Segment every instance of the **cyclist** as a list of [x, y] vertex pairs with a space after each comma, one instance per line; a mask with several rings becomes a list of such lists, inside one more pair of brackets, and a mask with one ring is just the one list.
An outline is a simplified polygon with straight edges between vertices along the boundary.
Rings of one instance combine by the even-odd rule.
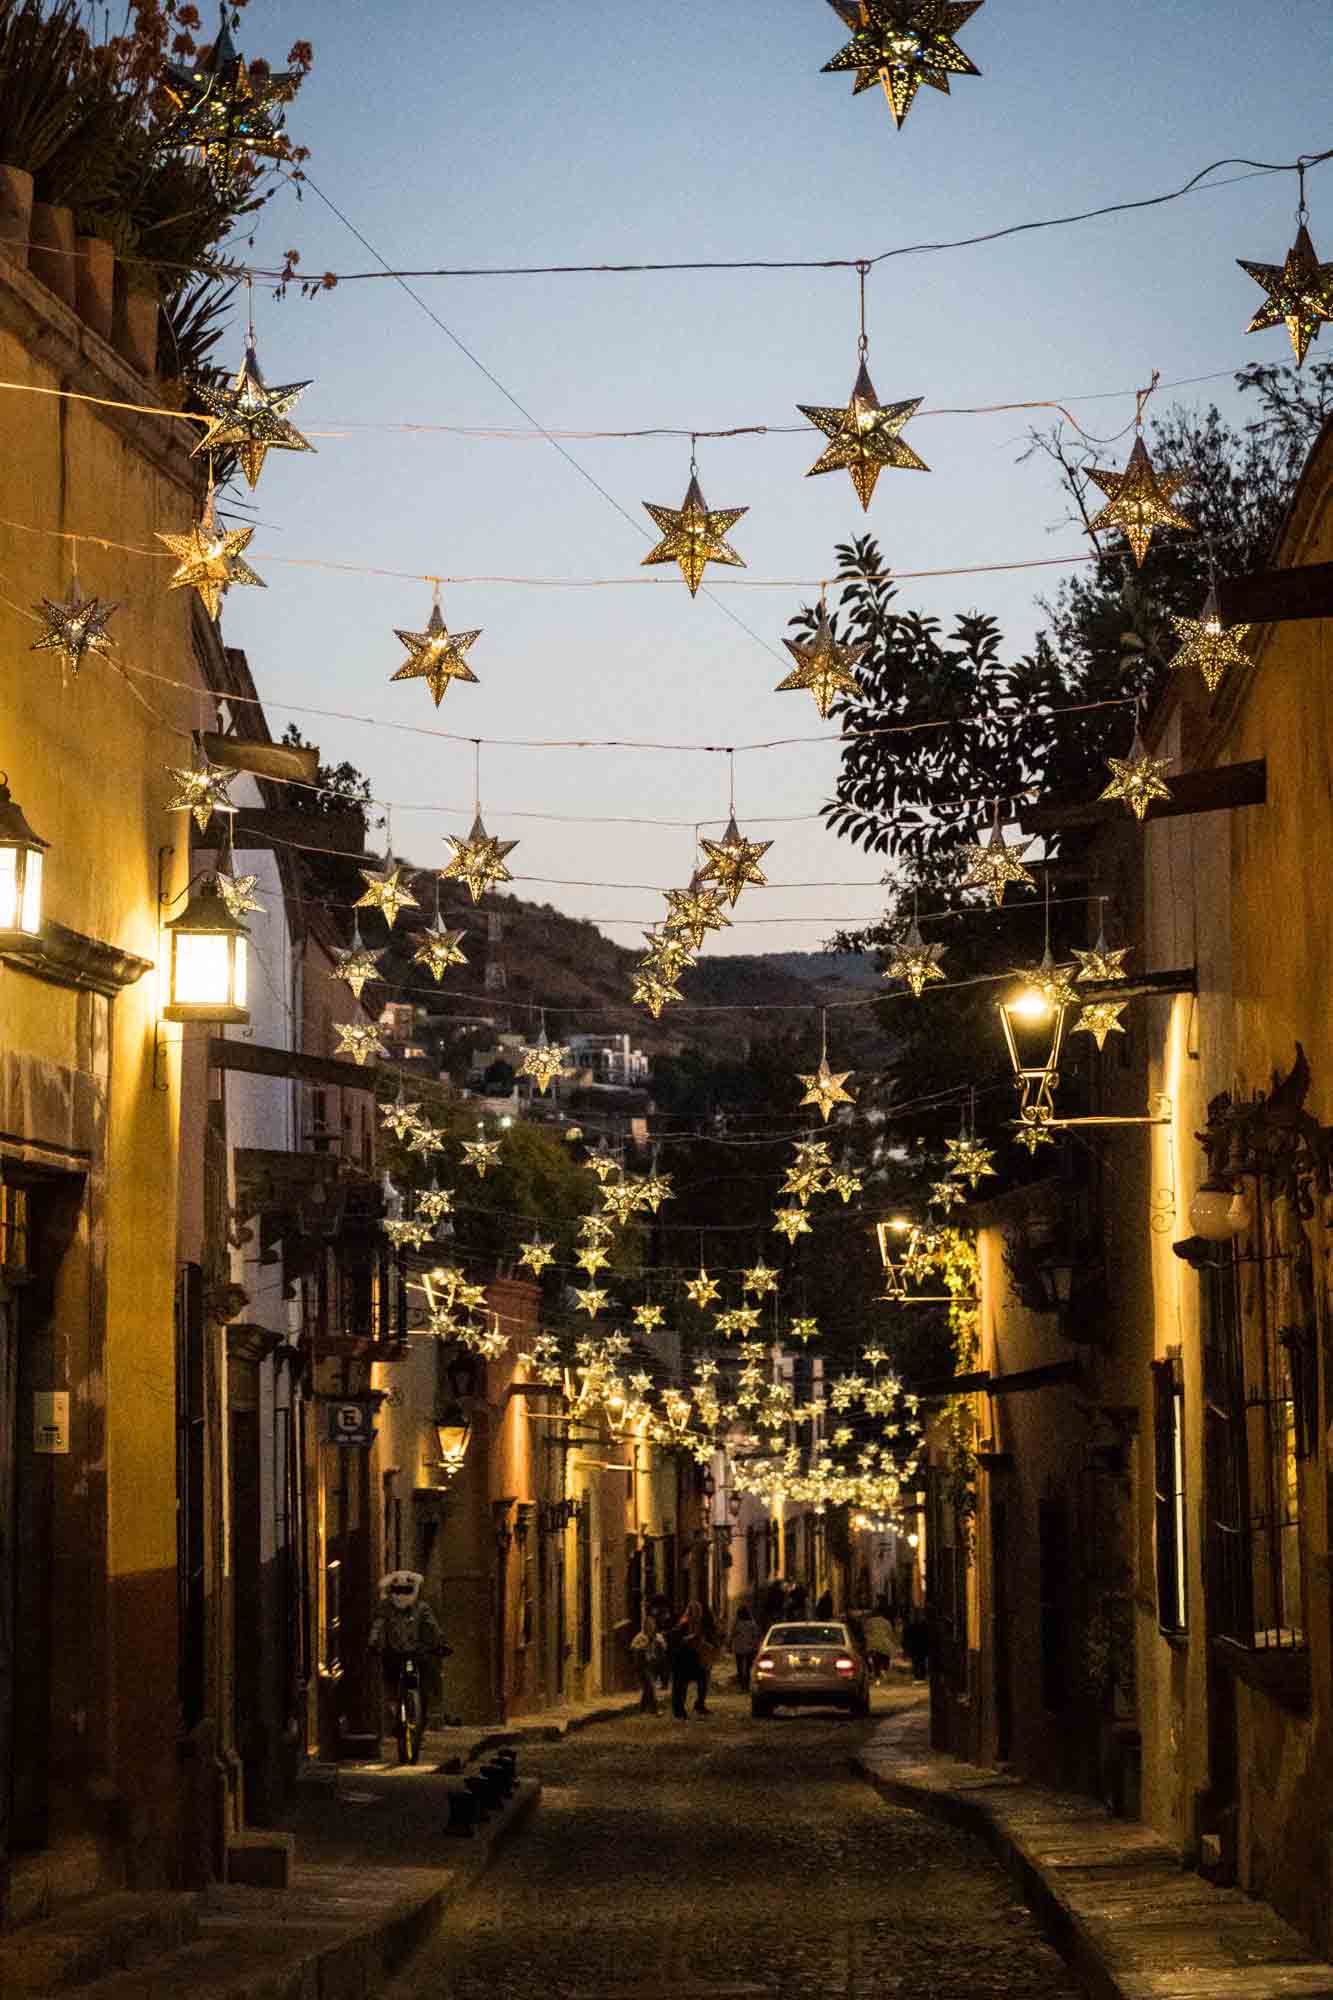
[[380, 1656], [386, 1692], [395, 1704], [404, 1659], [415, 1658], [421, 1671], [423, 1697], [428, 1692], [427, 1675], [434, 1682], [438, 1669], [425, 1667], [427, 1659], [447, 1657], [451, 1649], [446, 1645], [438, 1619], [421, 1595], [424, 1578], [417, 1572], [399, 1570], [387, 1573], [380, 1581], [380, 1605], [369, 1635], [369, 1647]]

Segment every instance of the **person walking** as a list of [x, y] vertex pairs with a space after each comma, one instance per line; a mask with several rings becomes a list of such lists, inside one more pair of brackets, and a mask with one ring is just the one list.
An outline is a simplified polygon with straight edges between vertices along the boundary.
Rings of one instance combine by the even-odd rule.
[[732, 1626], [730, 1642], [735, 1661], [737, 1684], [742, 1693], [749, 1692], [753, 1665], [761, 1639], [759, 1627], [750, 1610], [748, 1601], [743, 1600], [738, 1607]]
[[631, 1651], [641, 1677], [641, 1692], [640, 1711], [656, 1715], [658, 1711], [657, 1692], [659, 1671], [666, 1649], [655, 1618], [651, 1612], [644, 1612], [642, 1628], [631, 1642]]
[[815, 1608], [815, 1617], [820, 1620], [830, 1620], [833, 1616], [833, 1599], [831, 1591], [826, 1589], [818, 1599]]
[[890, 1671], [892, 1662], [893, 1634], [888, 1619], [878, 1610], [863, 1614], [862, 1622], [863, 1642], [873, 1681], [878, 1682]]
[[698, 1599], [691, 1599], [672, 1632], [672, 1714], [677, 1719], [687, 1719], [686, 1697], [691, 1684], [696, 1690], [694, 1714], [708, 1713], [706, 1698], [710, 1665], [716, 1653], [716, 1625]]

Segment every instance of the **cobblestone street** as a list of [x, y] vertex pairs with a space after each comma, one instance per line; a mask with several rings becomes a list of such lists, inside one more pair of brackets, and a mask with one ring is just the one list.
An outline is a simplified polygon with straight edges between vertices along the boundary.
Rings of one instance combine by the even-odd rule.
[[[849, 1765], [876, 1725], [817, 1713], [756, 1723], [735, 1693], [712, 1698], [713, 1714], [683, 1723], [634, 1715], [523, 1755], [523, 1770], [543, 1779], [543, 1803], [483, 1881], [452, 1909], [443, 1929], [395, 1988], [395, 2000], [553, 1993], [563, 2000], [606, 2000], [609, 1995], [774, 1996], [774, 2000], [989, 2000], [1073, 2000], [1081, 1991], [985, 1850], [970, 1835], [884, 1803]], [[875, 1696], [877, 1717], [909, 1697], [898, 1688]]]

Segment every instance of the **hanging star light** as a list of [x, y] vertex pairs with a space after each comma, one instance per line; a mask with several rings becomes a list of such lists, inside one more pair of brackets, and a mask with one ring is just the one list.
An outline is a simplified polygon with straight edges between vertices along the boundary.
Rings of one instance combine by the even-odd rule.
[[428, 1122], [418, 1122], [407, 1136], [406, 1147], [408, 1152], [422, 1157], [444, 1151], [446, 1142], [443, 1134]]
[[1066, 1008], [1080, 1003], [1070, 980], [1075, 968], [1070, 964], [1056, 964], [1048, 941], [1045, 947], [1042, 959], [1038, 965], [1020, 971], [1017, 976], [1026, 981], [1029, 989], [1036, 992], [1050, 1009]]
[[77, 579], [72, 583], [70, 599], [62, 603], [45, 598], [34, 608], [40, 621], [46, 628], [41, 638], [31, 644], [30, 650], [58, 652], [76, 677], [87, 653], [109, 656], [115, 645], [106, 630], [108, 620], [119, 607], [116, 603], [103, 601], [95, 596], [83, 599]]
[[673, 985], [681, 972], [694, 966], [696, 950], [680, 932], [644, 932], [647, 948], [639, 962], [642, 973], [667, 985]]
[[880, 473], [884, 468], [929, 470], [928, 466], [898, 434], [920, 406], [922, 397], [912, 398], [886, 406], [879, 403], [863, 354], [850, 398], [845, 406], [797, 406], [801, 414], [830, 440], [806, 477], [846, 468], [864, 511], [868, 509]]
[[1197, 667], [1210, 694], [1215, 691], [1228, 668], [1248, 666], [1248, 660], [1241, 643], [1251, 628], [1247, 622], [1224, 627], [1218, 613], [1215, 594], [1211, 590], [1198, 620], [1172, 615], [1170, 621], [1182, 643], [1169, 664], [1174, 668]]
[[642, 566], [677, 562], [692, 597], [696, 594], [708, 561], [730, 566], [747, 566], [724, 537], [748, 509], [709, 510], [701, 492], [696, 472], [692, 469], [689, 484], [682, 505], [678, 510], [643, 502], [663, 537], [642, 560]]
[[397, 1138], [404, 1140], [420, 1121], [421, 1106], [417, 1103], [407, 1101], [400, 1090], [398, 1098], [380, 1106], [381, 1123]]
[[674, 1199], [672, 1184], [672, 1175], [662, 1173], [655, 1168], [649, 1175], [642, 1177], [640, 1188], [642, 1204], [656, 1214], [664, 1200]]
[[674, 984], [646, 971], [642, 971], [635, 976], [631, 992], [632, 1003], [645, 1005], [654, 1020], [658, 1019], [666, 1006], [683, 1000], [683, 996]]
[[701, 1264], [697, 1277], [685, 1282], [685, 1290], [692, 1303], [703, 1310], [720, 1296], [720, 1287]]
[[816, 1319], [812, 1317], [796, 1317], [790, 1321], [788, 1331], [791, 1337], [804, 1343], [819, 1336], [820, 1330]]
[[803, 1207], [807, 1205], [812, 1196], [823, 1192], [826, 1184], [824, 1175], [829, 1171], [822, 1164], [814, 1163], [807, 1165], [797, 1161], [786, 1170], [779, 1191], [784, 1194], [795, 1195]]
[[466, 958], [460, 947], [461, 941], [466, 933], [462, 930], [450, 930], [443, 928], [438, 912], [432, 923], [417, 935], [417, 942], [413, 954], [413, 963], [424, 965], [438, 984], [449, 966], [467, 964]]
[[484, 1178], [490, 1168], [498, 1164], [500, 1156], [500, 1141], [481, 1138], [461, 1143], [464, 1163], [474, 1168], [480, 1178]]
[[853, 672], [869, 649], [869, 641], [854, 645], [839, 644], [836, 639], [822, 602], [812, 637], [802, 640], [783, 639], [783, 645], [797, 664], [774, 691], [810, 691], [821, 719], [827, 719], [834, 699], [840, 694], [858, 696], [861, 690]]
[[856, 71], [854, 95], [880, 84], [896, 125], [900, 129], [922, 84], [949, 95], [949, 76], [981, 74], [953, 37], [982, 5], [984, 0], [831, 0], [834, 10], [853, 31], [852, 39], [823, 67], [824, 73]]
[[941, 1207], [946, 1213], [956, 1205], [963, 1203], [967, 1199], [964, 1190], [958, 1179], [947, 1178], [931, 1185], [929, 1205]]
[[794, 1142], [793, 1153], [796, 1165], [800, 1167], [826, 1167], [831, 1164], [830, 1153], [830, 1141], [822, 1139], [808, 1139]]
[[[951, 1178], [966, 1180], [973, 1189], [982, 1177], [995, 1175], [992, 1150], [978, 1142], [967, 1132], [946, 1142], [946, 1150], [950, 1156], [947, 1172]], [[929, 1235], [934, 1240], [934, 1232], [913, 1232], [924, 1236]]]
[[726, 897], [724, 890], [705, 887], [697, 871], [687, 889], [677, 889], [666, 892], [668, 915], [663, 921], [663, 930], [688, 936], [696, 950], [701, 946], [707, 933], [731, 926], [731, 918], [725, 914]]
[[660, 1305], [646, 1303], [635, 1307], [633, 1314], [634, 1323], [644, 1332], [650, 1332], [663, 1324], [665, 1319], [664, 1309]]
[[622, 1225], [628, 1222], [639, 1205], [637, 1190], [631, 1183], [622, 1179], [604, 1184], [601, 1190], [602, 1198], [606, 1212]]
[[1266, 302], [1258, 308], [1245, 332], [1250, 333], [1285, 324], [1300, 368], [1311, 343], [1318, 338], [1321, 324], [1333, 319], [1333, 264], [1319, 264], [1302, 212], [1295, 241], [1281, 266], [1238, 259], [1241, 268], [1266, 292]]
[[338, 1045], [334, 1052], [336, 1056], [350, 1055], [358, 1066], [363, 1066], [372, 1055], [388, 1055], [388, 1050], [380, 1039], [378, 1029], [370, 1023], [333, 1023], [338, 1039]]
[[1171, 792], [1164, 776], [1170, 765], [1170, 758], [1156, 758], [1148, 753], [1137, 727], [1128, 757], [1124, 759], [1109, 758], [1105, 760], [1112, 773], [1112, 780], [1098, 796], [1102, 800], [1122, 799], [1140, 822], [1144, 819], [1150, 803], [1157, 798], [1170, 798]]
[[596, 1243], [610, 1241], [614, 1235], [614, 1226], [606, 1215], [591, 1213], [581, 1218], [579, 1234], [583, 1240]]
[[518, 840], [500, 841], [488, 835], [478, 810], [467, 838], [446, 836], [448, 843], [454, 851], [453, 858], [442, 871], [443, 877], [460, 879], [466, 883], [475, 903], [494, 884], [513, 880], [505, 864], [506, 858], [518, 844]]
[[1108, 497], [1108, 503], [1088, 523], [1089, 532], [1095, 534], [1104, 529], [1118, 528], [1128, 543], [1136, 565], [1142, 566], [1154, 531], [1159, 528], [1173, 528], [1193, 534], [1195, 525], [1171, 505], [1176, 489], [1184, 483], [1184, 474], [1156, 473], [1141, 435], [1137, 437], [1123, 473], [1090, 467], [1088, 476]]
[[552, 1081], [567, 1072], [568, 1047], [549, 1043], [543, 1026], [535, 1045], [525, 1048], [517, 1074], [532, 1077], [539, 1093], [546, 1093]]
[[232, 449], [252, 490], [257, 484], [269, 449], [309, 452], [314, 449], [286, 418], [299, 399], [309, 381], [267, 388], [252, 345], [247, 347], [239, 373], [231, 386], [222, 390], [198, 379], [191, 385], [211, 417], [203, 437], [192, 447], [191, 457]]
[[418, 1211], [431, 1222], [438, 1222], [452, 1212], [453, 1190], [439, 1188], [438, 1183], [433, 1182], [430, 1188], [421, 1191], [417, 1198]]
[[605, 1305], [610, 1293], [594, 1286], [582, 1289], [574, 1288], [574, 1296], [578, 1302], [578, 1310], [586, 1312], [593, 1318]]
[[168, 589], [192, 588], [197, 591], [211, 618], [217, 619], [223, 597], [233, 584], [266, 587], [263, 581], [241, 556], [253, 536], [254, 528], [222, 529], [217, 522], [213, 492], [210, 487], [200, 520], [184, 536], [157, 531], [156, 535], [178, 559], [178, 567], [166, 584]]
[[191, 815], [200, 831], [206, 830], [214, 812], [232, 812], [236, 810], [228, 797], [228, 787], [236, 773], [205, 758], [198, 768], [169, 767], [169, 774], [176, 782], [175, 795], [167, 801], [166, 810], [186, 812]]
[[1039, 1120], [1024, 1120], [1014, 1134], [1014, 1143], [1025, 1148], [1033, 1156], [1040, 1145], [1055, 1144], [1054, 1134], [1047, 1129], [1045, 1123]]
[[793, 1244], [797, 1236], [804, 1233], [811, 1233], [806, 1209], [802, 1207], [788, 1208], [774, 1210], [775, 1218], [772, 1228], [774, 1232], [783, 1234]]
[[353, 905], [353, 909], [372, 908], [379, 911], [390, 929], [394, 926], [397, 917], [402, 909], [419, 907], [418, 900], [401, 882], [403, 867], [386, 854], [384, 867], [380, 870], [359, 869], [367, 888]]
[[766, 886], [766, 879], [757, 864], [772, 845], [771, 841], [751, 842], [739, 833], [733, 809], [720, 842], [702, 838], [700, 844], [708, 859], [698, 871], [699, 880], [715, 880], [733, 908], [746, 885]]
[[535, 1239], [521, 1244], [518, 1262], [532, 1271], [533, 1275], [539, 1277], [544, 1269], [554, 1261], [554, 1245], [550, 1242]]
[[293, 72], [273, 72], [264, 64], [249, 65], [237, 51], [225, 12], [217, 36], [200, 65], [165, 64], [161, 79], [167, 98], [180, 115], [166, 135], [167, 144], [188, 146], [201, 153], [216, 192], [225, 199], [250, 178], [247, 165], [256, 158], [290, 160], [292, 147], [273, 109], [292, 101], [300, 80]]
[[1015, 884], [1036, 887], [1034, 878], [1021, 860], [1031, 843], [1031, 838], [1006, 846], [1001, 827], [998, 803], [994, 809], [992, 831], [986, 844], [968, 843], [964, 849], [967, 865], [963, 880], [963, 887], [982, 887], [989, 890], [997, 907], [1002, 904], [1006, 885]]
[[914, 996], [919, 998], [927, 982], [945, 979], [940, 963], [945, 953], [945, 947], [939, 942], [925, 943], [915, 916], [912, 924], [890, 948], [890, 955], [882, 973], [884, 980], [901, 979], [906, 983]]
[[1076, 975], [1076, 982], [1112, 982], [1125, 980], [1127, 976], [1123, 963], [1130, 949], [1129, 945], [1112, 951], [1108, 948], [1103, 929], [1099, 928], [1096, 944], [1090, 949], [1073, 948], [1073, 955], [1079, 962], [1079, 969]]
[[736, 1331], [745, 1336], [751, 1335], [761, 1322], [762, 1314], [758, 1307], [742, 1305], [734, 1309], [730, 1316]]
[[230, 916], [238, 919], [250, 912], [265, 913], [266, 907], [254, 894], [259, 879], [257, 874], [236, 875], [219, 869], [216, 877], [217, 887]]
[[481, 635], [480, 629], [452, 634], [446, 629], [438, 601], [433, 604], [426, 629], [420, 633], [395, 628], [395, 635], [408, 650], [409, 658], [390, 678], [394, 682], [420, 678], [425, 679], [437, 709], [453, 679], [477, 684], [477, 678], [463, 656]]
[[844, 1204], [848, 1203], [853, 1195], [862, 1191], [864, 1185], [859, 1175], [848, 1170], [832, 1175], [828, 1191], [837, 1193]]
[[1119, 1018], [1127, 1005], [1127, 1001], [1101, 1000], [1086, 1003], [1079, 1017], [1074, 1024], [1074, 1032], [1085, 1032], [1094, 1036], [1099, 1052], [1103, 1049], [1107, 1035], [1113, 1032], [1121, 1034], [1125, 1032]]
[[820, 1063], [816, 1071], [810, 1074], [798, 1073], [799, 1079], [806, 1087], [805, 1095], [800, 1099], [800, 1106], [813, 1105], [818, 1107], [826, 1124], [835, 1105], [842, 1102], [853, 1103], [856, 1095], [843, 1088], [852, 1072], [832, 1073], [825, 1053], [821, 1053]]
[[597, 1151], [590, 1156], [585, 1163], [600, 1182], [604, 1182], [614, 1172], [618, 1171], [618, 1163], [606, 1147], [604, 1138]]
[[742, 1271], [742, 1291], [763, 1297], [777, 1289], [779, 1274], [761, 1261], [754, 1266]]
[[352, 946], [345, 950], [334, 950], [334, 966], [329, 976], [341, 980], [349, 986], [358, 999], [369, 980], [379, 978], [378, 967], [384, 952], [366, 948], [362, 942], [358, 928], [354, 927]]
[[577, 1266], [584, 1271], [589, 1278], [595, 1277], [598, 1271], [606, 1267], [610, 1261], [607, 1251], [599, 1245], [590, 1243], [582, 1247], [574, 1260]]

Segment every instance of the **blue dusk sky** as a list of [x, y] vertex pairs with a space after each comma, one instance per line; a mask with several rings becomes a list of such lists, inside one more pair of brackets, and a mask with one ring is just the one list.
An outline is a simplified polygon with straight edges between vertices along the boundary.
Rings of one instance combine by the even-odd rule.
[[[925, 399], [906, 434], [931, 473], [886, 471], [864, 516], [846, 474], [804, 479], [823, 444], [817, 432], [701, 442], [699, 473], [710, 506], [749, 508], [731, 535], [746, 570], [718, 570], [693, 603], [675, 568], [641, 569], [651, 527], [641, 501], [679, 506], [688, 479], [688, 438], [565, 440], [585, 479], [547, 440], [459, 434], [529, 427], [497, 381], [545, 428], [573, 432], [798, 425], [797, 403], [845, 403], [856, 368], [857, 282], [851, 270], [423, 279], [414, 288], [443, 328], [394, 282], [345, 283], [311, 301], [255, 295], [259, 356], [270, 383], [313, 378], [296, 416], [319, 455], [271, 454], [254, 501], [252, 559], [269, 587], [228, 598], [224, 634], [247, 652], [275, 734], [294, 716], [328, 761], [350, 758], [393, 805], [394, 847], [435, 867], [471, 817], [473, 749], [452, 737], [657, 739], [681, 746], [812, 738], [736, 757], [737, 813], [747, 834], [771, 840], [768, 891], [747, 893], [711, 951], [814, 949], [835, 926], [880, 913], [879, 865], [814, 819], [836, 780], [837, 748], [808, 695], [777, 694], [788, 618], [835, 568], [834, 544], [869, 529], [894, 570], [966, 569], [1079, 555], [1085, 547], [1045, 462], [1018, 463], [1028, 416], [936, 414], [963, 406], [1055, 400], [1104, 437], [1132, 420], [1134, 387], [1161, 371], [1161, 397], [1235, 408], [1230, 375], [1247, 361], [1291, 359], [1285, 333], [1243, 334], [1261, 295], [1234, 259], [1280, 261], [1293, 237], [1294, 176], [1246, 176], [1156, 209], [880, 265], [868, 279], [869, 366], [881, 400]], [[1332, 144], [1333, 9], [1326, 0], [1081, 4], [1081, 0], [989, 0], [957, 37], [983, 74], [919, 96], [899, 133], [880, 94], [819, 71], [847, 36], [826, 0], [538, 0], [464, 8], [431, 0], [252, 0], [240, 46], [279, 65], [294, 39], [313, 41], [316, 65], [288, 119], [313, 183], [392, 265], [410, 267], [860, 256], [1164, 192], [1225, 155], [1284, 162]], [[482, 796], [489, 831], [517, 840], [514, 892], [592, 920], [630, 946], [692, 869], [694, 824], [726, 816], [726, 759], [694, 751], [501, 747], [482, 752]], [[428, 576], [621, 580], [596, 589], [478, 581], [445, 586], [449, 627], [483, 629], [469, 657], [480, 684], [452, 686], [437, 713], [423, 682], [389, 685], [403, 655], [392, 631], [426, 624]], [[1062, 569], [904, 581], [900, 601], [945, 620], [970, 609], [994, 612], [1014, 654], [1028, 648]], [[264, 209], [248, 257], [270, 265], [293, 245], [307, 274], [371, 269], [375, 260], [310, 188]], [[1333, 257], [1333, 163], [1309, 176], [1315, 247]], [[401, 579], [344, 572], [337, 564], [409, 573]]]

